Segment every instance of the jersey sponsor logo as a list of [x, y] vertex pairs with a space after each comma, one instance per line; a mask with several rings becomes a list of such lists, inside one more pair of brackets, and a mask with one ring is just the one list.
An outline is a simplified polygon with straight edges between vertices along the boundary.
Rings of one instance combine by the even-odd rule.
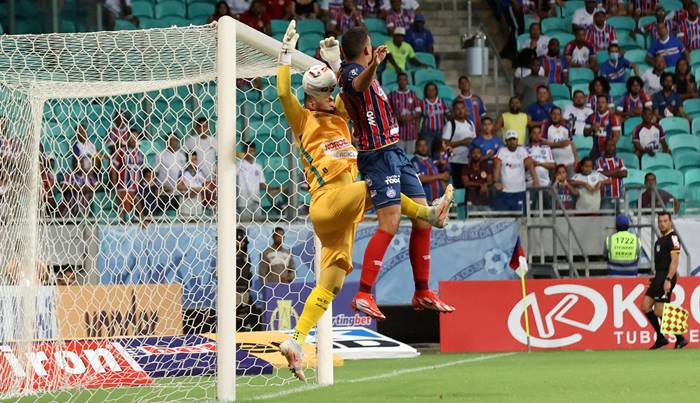
[[674, 249], [678, 249], [680, 248], [680, 244], [679, 239], [677, 235], [672, 235], [671, 238]]
[[400, 176], [398, 175], [390, 175], [392, 176], [387, 176], [385, 179], [385, 184], [389, 185], [392, 184], [399, 184], [400, 182]]
[[377, 126], [377, 125], [374, 113], [373, 111], [367, 111], [366, 114], [367, 121], [370, 126]]

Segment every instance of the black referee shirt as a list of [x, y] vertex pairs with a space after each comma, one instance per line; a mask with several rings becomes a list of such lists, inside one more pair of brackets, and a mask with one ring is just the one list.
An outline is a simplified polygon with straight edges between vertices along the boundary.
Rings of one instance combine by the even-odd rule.
[[672, 253], [680, 253], [681, 248], [680, 246], [680, 242], [676, 233], [672, 230], [671, 230], [658, 239], [655, 244], [655, 253], [654, 257], [655, 269], [658, 272], [668, 272], [670, 266]]

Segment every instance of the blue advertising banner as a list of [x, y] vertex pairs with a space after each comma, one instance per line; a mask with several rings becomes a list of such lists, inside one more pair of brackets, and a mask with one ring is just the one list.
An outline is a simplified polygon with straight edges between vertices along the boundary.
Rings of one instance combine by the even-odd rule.
[[[183, 287], [183, 307], [188, 308], [200, 308], [213, 307], [215, 302], [216, 226], [207, 224], [161, 225], [154, 224], [144, 228], [137, 226], [102, 226], [99, 231], [100, 249], [98, 262], [103, 284], [148, 283], [180, 282]], [[518, 223], [511, 219], [473, 221], [452, 221], [446, 229], [434, 229], [431, 238], [431, 288], [437, 289], [439, 280], [480, 280], [513, 279], [516, 275], [507, 266], [518, 235]], [[414, 289], [408, 250], [410, 235], [410, 224], [406, 223], [401, 225], [387, 252], [375, 289], [378, 303], [396, 305], [410, 304]], [[286, 225], [285, 244], [291, 250], [295, 260], [296, 276], [294, 284], [315, 281], [312, 263], [314, 252], [313, 232], [307, 224]], [[251, 223], [246, 228], [249, 245], [249, 255], [253, 270], [257, 273], [261, 252], [270, 245], [272, 232], [278, 224], [266, 224]], [[377, 223], [364, 223], [358, 226], [353, 254], [354, 269], [345, 282], [359, 282], [364, 249], [377, 228]], [[253, 301], [264, 301], [272, 294], [262, 295], [267, 291], [258, 277], [253, 277]], [[356, 292], [356, 287], [346, 283], [344, 292]]]

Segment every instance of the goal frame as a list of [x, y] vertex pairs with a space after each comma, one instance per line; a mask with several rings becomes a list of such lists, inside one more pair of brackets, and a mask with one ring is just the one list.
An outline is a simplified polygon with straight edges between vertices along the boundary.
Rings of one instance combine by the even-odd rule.
[[[226, 15], [217, 22], [217, 161], [217, 268], [217, 401], [236, 401], [236, 317], [235, 313], [236, 299], [236, 270], [230, 269], [236, 267], [236, 191], [235, 187], [236, 173], [235, 149], [237, 144], [236, 133], [236, 108], [236, 43], [242, 42], [276, 60], [281, 49], [280, 42]], [[333, 383], [332, 343], [332, 310], [330, 306], [317, 325], [317, 382], [322, 385], [329, 385]], [[322, 62], [296, 50], [292, 58], [294, 68], [303, 71]], [[314, 266], [317, 282], [320, 275], [320, 240], [315, 236], [315, 251]]]

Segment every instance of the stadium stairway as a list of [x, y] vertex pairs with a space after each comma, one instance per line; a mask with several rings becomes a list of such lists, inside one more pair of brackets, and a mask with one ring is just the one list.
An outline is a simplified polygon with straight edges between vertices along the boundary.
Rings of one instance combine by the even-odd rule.
[[[445, 83], [453, 89], [455, 94], [458, 94], [457, 82], [459, 77], [466, 73], [466, 54], [462, 46], [462, 36], [468, 33], [468, 14], [466, 1], [441, 0], [422, 0], [420, 4], [427, 21], [427, 26], [433, 34], [435, 43], [435, 50], [440, 56], [440, 69], [445, 75]], [[504, 42], [507, 31], [492, 15], [485, 0], [477, 0], [472, 2], [473, 30], [477, 30], [479, 24], [485, 24], [486, 33], [495, 43], [499, 51]], [[491, 116], [495, 119], [495, 86], [492, 77], [487, 76], [485, 86], [487, 92], [481, 93], [482, 81], [480, 76], [470, 76], [473, 91], [482, 97]], [[499, 65], [500, 86], [499, 99], [502, 111], [511, 93], [511, 89], [503, 78], [506, 74], [512, 78], [512, 71], [508, 62], [504, 65], [509, 69], [505, 73]], [[490, 72], [493, 73], [493, 52], [489, 64]]]

